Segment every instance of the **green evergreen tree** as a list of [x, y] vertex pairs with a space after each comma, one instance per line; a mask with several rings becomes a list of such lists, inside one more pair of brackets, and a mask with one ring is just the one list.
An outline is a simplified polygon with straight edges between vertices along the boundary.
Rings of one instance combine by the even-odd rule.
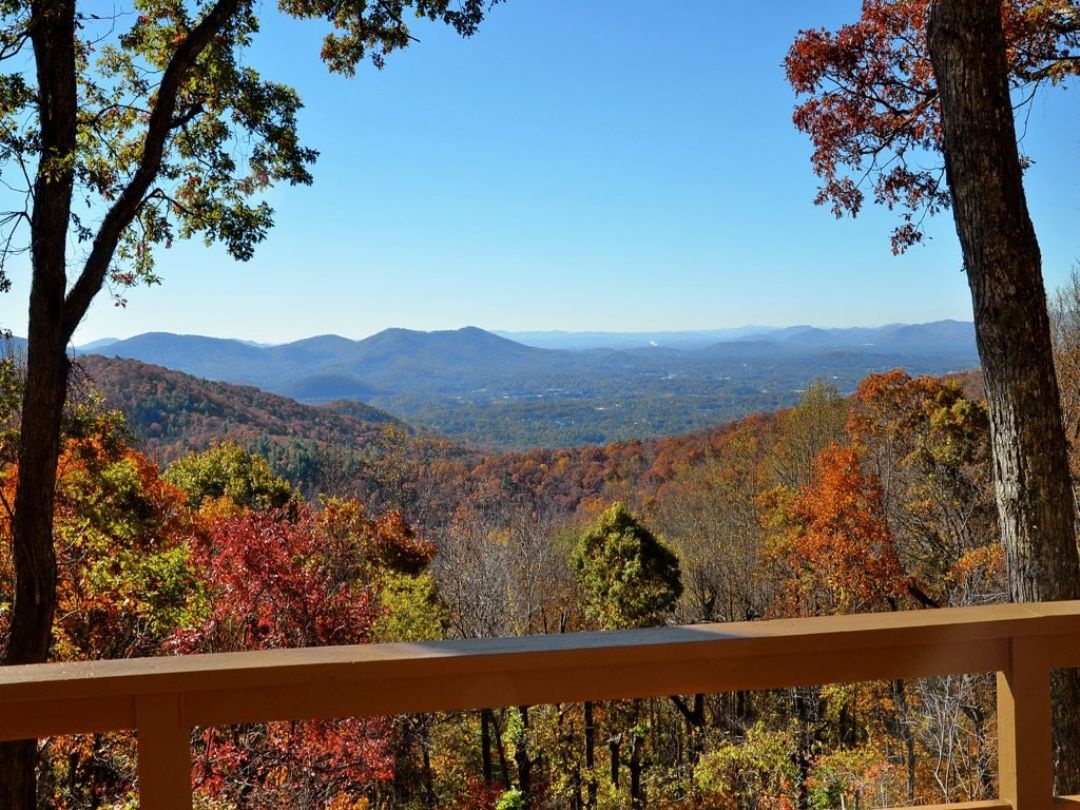
[[683, 590], [678, 558], [675, 553], [621, 503], [615, 503], [582, 535], [572, 553], [571, 563], [584, 594], [584, 610], [589, 619], [603, 629], [643, 627], [662, 624], [674, 608]]

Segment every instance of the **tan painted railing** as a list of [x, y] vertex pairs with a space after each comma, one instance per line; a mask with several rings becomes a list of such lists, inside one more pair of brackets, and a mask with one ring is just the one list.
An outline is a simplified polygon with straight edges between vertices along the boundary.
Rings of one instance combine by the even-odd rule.
[[[1053, 667], [1080, 666], [1080, 602], [1009, 605], [502, 639], [356, 646], [41, 665], [0, 668], [0, 740], [126, 729], [137, 729], [141, 806], [147, 810], [190, 809], [190, 729], [199, 726], [279, 720], [394, 714], [739, 690], [762, 690], [806, 685], [982, 672], [998, 672], [999, 777], [1001, 800], [950, 806], [956, 808], [1039, 810], [1056, 805], [1052, 796], [1049, 673]], [[1056, 804], [1080, 808], [1080, 798], [1057, 798]]]

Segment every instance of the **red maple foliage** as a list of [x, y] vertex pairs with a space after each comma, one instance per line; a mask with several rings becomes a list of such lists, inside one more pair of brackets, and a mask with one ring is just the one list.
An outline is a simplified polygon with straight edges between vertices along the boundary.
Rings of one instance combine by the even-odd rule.
[[[364, 566], [362, 544], [354, 537], [322, 531], [318, 517], [306, 506], [292, 518], [280, 512], [249, 512], [216, 520], [196, 549], [196, 562], [204, 572], [211, 602], [210, 615], [199, 627], [174, 635], [173, 649], [185, 653], [364, 643], [368, 640], [378, 612], [369, 583], [359, 575]], [[359, 799], [374, 786], [394, 777], [389, 723], [381, 719], [351, 719], [207, 729], [200, 736], [195, 749], [194, 778], [198, 788], [213, 797], [227, 798], [247, 806], [325, 806], [348, 795]]]

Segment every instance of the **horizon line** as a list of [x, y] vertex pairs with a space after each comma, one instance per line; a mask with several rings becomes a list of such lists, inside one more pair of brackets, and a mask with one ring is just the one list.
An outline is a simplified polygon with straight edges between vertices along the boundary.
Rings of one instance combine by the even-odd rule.
[[[628, 337], [659, 334], [688, 335], [717, 332], [731, 332], [749, 329], [769, 330], [774, 331], [800, 327], [832, 331], [839, 331], [859, 329], [878, 329], [894, 326], [921, 326], [939, 323], [974, 324], [973, 320], [965, 320], [954, 318], [942, 318], [928, 321], [894, 321], [878, 324], [864, 324], [848, 326], [828, 326], [807, 322], [783, 324], [742, 324], [735, 326], [716, 326], [696, 328], [638, 329], [621, 331], [598, 329], [530, 329], [526, 328], [510, 329], [481, 327], [474, 324], [466, 324], [455, 328], [425, 329], [402, 326], [391, 326], [356, 337], [349, 337], [336, 332], [327, 332], [274, 342], [236, 336], [215, 335], [195, 332], [174, 332], [166, 330], [152, 330], [134, 333], [123, 337], [112, 335], [91, 338], [77, 342], [72, 341], [71, 346], [78, 349], [88, 345], [105, 341], [119, 342], [150, 334], [174, 335], [180, 337], [196, 337], [245, 343], [263, 347], [279, 346], [320, 337], [336, 337], [356, 342], [393, 330], [398, 330], [428, 334], [462, 331], [468, 329], [477, 329], [497, 336], [529, 334], [542, 335], [604, 335]], [[12, 338], [25, 340], [24, 336], [12, 334]]]

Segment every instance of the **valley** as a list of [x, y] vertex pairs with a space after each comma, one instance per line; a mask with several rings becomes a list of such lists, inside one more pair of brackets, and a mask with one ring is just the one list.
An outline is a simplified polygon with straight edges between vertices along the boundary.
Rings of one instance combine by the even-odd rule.
[[202, 336], [150, 333], [77, 351], [82, 353], [138, 360], [210, 380], [257, 387], [313, 406], [339, 400], [359, 401], [472, 446], [500, 450], [592, 444], [696, 431], [753, 413], [792, 406], [810, 383], [821, 378], [848, 394], [866, 374], [901, 367], [914, 374], [944, 374], [978, 366], [971, 323], [944, 322], [859, 329], [819, 329], [806, 326], [707, 333], [522, 333], [521, 340], [560, 348], [531, 345], [473, 327], [435, 333], [393, 328], [356, 342], [330, 334], [271, 347]]

